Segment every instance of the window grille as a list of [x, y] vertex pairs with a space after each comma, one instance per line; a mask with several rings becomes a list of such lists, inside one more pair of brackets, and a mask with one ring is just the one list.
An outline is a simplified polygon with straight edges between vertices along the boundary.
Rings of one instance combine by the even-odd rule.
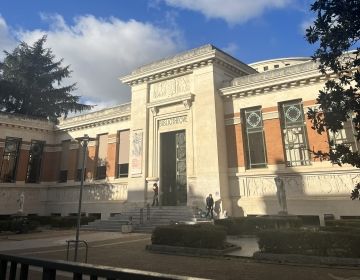
[[332, 142], [332, 145], [344, 144], [344, 145], [349, 147], [351, 151], [355, 152], [358, 151], [358, 144], [356, 139], [355, 132], [352, 121], [348, 119], [348, 121], [343, 123], [343, 128], [339, 130], [336, 132], [329, 131], [329, 139], [331, 144]]
[[96, 179], [101, 180], [101, 179], [105, 179], [106, 177], [106, 166], [104, 165], [102, 166], [97, 166]]
[[26, 182], [29, 183], [38, 183], [40, 177], [41, 165], [43, 150], [45, 142], [42, 141], [32, 140], [29, 155], [28, 167], [27, 171]]
[[251, 169], [254, 168], [262, 168], [267, 166], [266, 153], [266, 149], [264, 140], [263, 123], [262, 117], [261, 108], [256, 108], [244, 109], [243, 113], [243, 117], [246, 136], [245, 146], [247, 163], [247, 168]]
[[119, 178], [128, 177], [129, 164], [127, 163], [123, 164], [117, 164], [117, 177]]
[[61, 170], [59, 174], [59, 183], [62, 183], [67, 182], [67, 177], [68, 171], [66, 170]]
[[1, 163], [0, 176], [0, 182], [15, 182], [16, 176], [17, 166], [19, 154], [20, 147], [21, 143], [21, 139], [19, 138], [10, 137], [6, 137], [4, 150]]
[[303, 107], [300, 100], [284, 103], [281, 104], [281, 118], [283, 139], [287, 166], [293, 166], [310, 165], [310, 159], [307, 138], [305, 121], [304, 116]]
[[[76, 181], [81, 181], [81, 179], [82, 169], [80, 168], [81, 169], [77, 169], [76, 172]], [[86, 178], [86, 169], [85, 167], [84, 174], [84, 182]]]

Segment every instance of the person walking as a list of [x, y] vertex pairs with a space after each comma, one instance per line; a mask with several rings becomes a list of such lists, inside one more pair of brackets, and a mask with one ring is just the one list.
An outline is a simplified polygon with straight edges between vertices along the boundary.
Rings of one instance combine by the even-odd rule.
[[207, 207], [206, 219], [209, 215], [209, 214], [211, 215], [211, 219], [213, 219], [213, 211], [214, 201], [212, 197], [212, 193], [211, 195], [210, 193], [206, 199], [206, 209]]
[[153, 197], [153, 201], [152, 206], [155, 206], [155, 203], [157, 207], [159, 204], [158, 194], [159, 190], [157, 183], [154, 183], [153, 186], [153, 193], [154, 191]]

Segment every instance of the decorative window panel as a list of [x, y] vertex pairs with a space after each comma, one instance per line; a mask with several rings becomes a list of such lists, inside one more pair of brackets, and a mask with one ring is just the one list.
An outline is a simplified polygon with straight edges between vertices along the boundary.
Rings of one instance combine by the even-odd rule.
[[343, 123], [343, 127], [342, 129], [335, 132], [329, 131], [329, 138], [333, 145], [343, 144], [346, 146], [350, 147], [351, 151], [355, 152], [358, 151], [358, 145], [355, 134], [352, 121], [348, 120], [347, 122]]
[[27, 183], [38, 183], [39, 181], [43, 151], [45, 142], [36, 140], [32, 140], [30, 148], [28, 166], [26, 180]]
[[10, 137], [6, 137], [4, 150], [1, 163], [0, 176], [0, 182], [14, 182], [15, 180], [16, 173], [19, 154], [21, 142], [21, 139], [19, 138]]
[[280, 104], [281, 114], [281, 119], [283, 139], [287, 166], [293, 166], [310, 165], [310, 160], [306, 128], [304, 116], [303, 107], [301, 101], [298, 100]]
[[262, 168], [267, 166], [266, 153], [266, 149], [264, 139], [263, 122], [262, 117], [261, 108], [256, 108], [244, 109], [242, 113], [245, 132], [246, 136], [245, 138], [245, 142], [246, 158], [247, 168], [251, 169], [254, 168]]

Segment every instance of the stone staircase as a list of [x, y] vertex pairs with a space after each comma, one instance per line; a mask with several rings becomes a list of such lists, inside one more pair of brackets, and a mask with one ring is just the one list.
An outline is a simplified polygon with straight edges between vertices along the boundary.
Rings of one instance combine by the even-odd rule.
[[157, 226], [179, 223], [194, 224], [200, 222], [210, 222], [206, 219], [201, 217], [198, 211], [188, 206], [163, 206], [161, 207], [154, 207], [144, 208], [136, 207], [115, 215], [106, 220], [97, 220], [81, 227], [83, 230], [112, 231], [121, 232], [122, 226], [132, 223], [134, 232], [151, 232]]

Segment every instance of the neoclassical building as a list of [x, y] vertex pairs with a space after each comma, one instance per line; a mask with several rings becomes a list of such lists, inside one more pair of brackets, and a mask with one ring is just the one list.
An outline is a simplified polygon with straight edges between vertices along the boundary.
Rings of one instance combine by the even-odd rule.
[[86, 134], [97, 139], [89, 143], [86, 159], [83, 211], [88, 215], [100, 216], [104, 219], [127, 208], [152, 203], [152, 184], [159, 181], [160, 201], [163, 206], [184, 206], [204, 208], [205, 197], [211, 192], [220, 214], [225, 211], [231, 216], [276, 214], [281, 210], [278, 199], [279, 190], [273, 178], [280, 177], [284, 187], [288, 214], [319, 217], [320, 221], [328, 217], [343, 218], [359, 215], [360, 203], [350, 200], [350, 193], [355, 183], [360, 179], [358, 170], [348, 166], [339, 167], [313, 157], [311, 150], [328, 150], [329, 139], [348, 144], [354, 149], [358, 149], [350, 122], [338, 133], [317, 134], [311, 127], [311, 123], [306, 116], [307, 110], [315, 105], [318, 92], [329, 77], [321, 74], [316, 63], [307, 58], [289, 58], [269, 60], [248, 65], [211, 45], [206, 45], [142, 67], [119, 79], [131, 87], [131, 103], [123, 104], [95, 112], [60, 120], [58, 125], [42, 120], [26, 118], [20, 115], [0, 114], [0, 214], [7, 215], [17, 212], [17, 200], [21, 192], [25, 194], [24, 212], [28, 214], [53, 215], [69, 215], [77, 212], [82, 159], [81, 147], [76, 139]]

